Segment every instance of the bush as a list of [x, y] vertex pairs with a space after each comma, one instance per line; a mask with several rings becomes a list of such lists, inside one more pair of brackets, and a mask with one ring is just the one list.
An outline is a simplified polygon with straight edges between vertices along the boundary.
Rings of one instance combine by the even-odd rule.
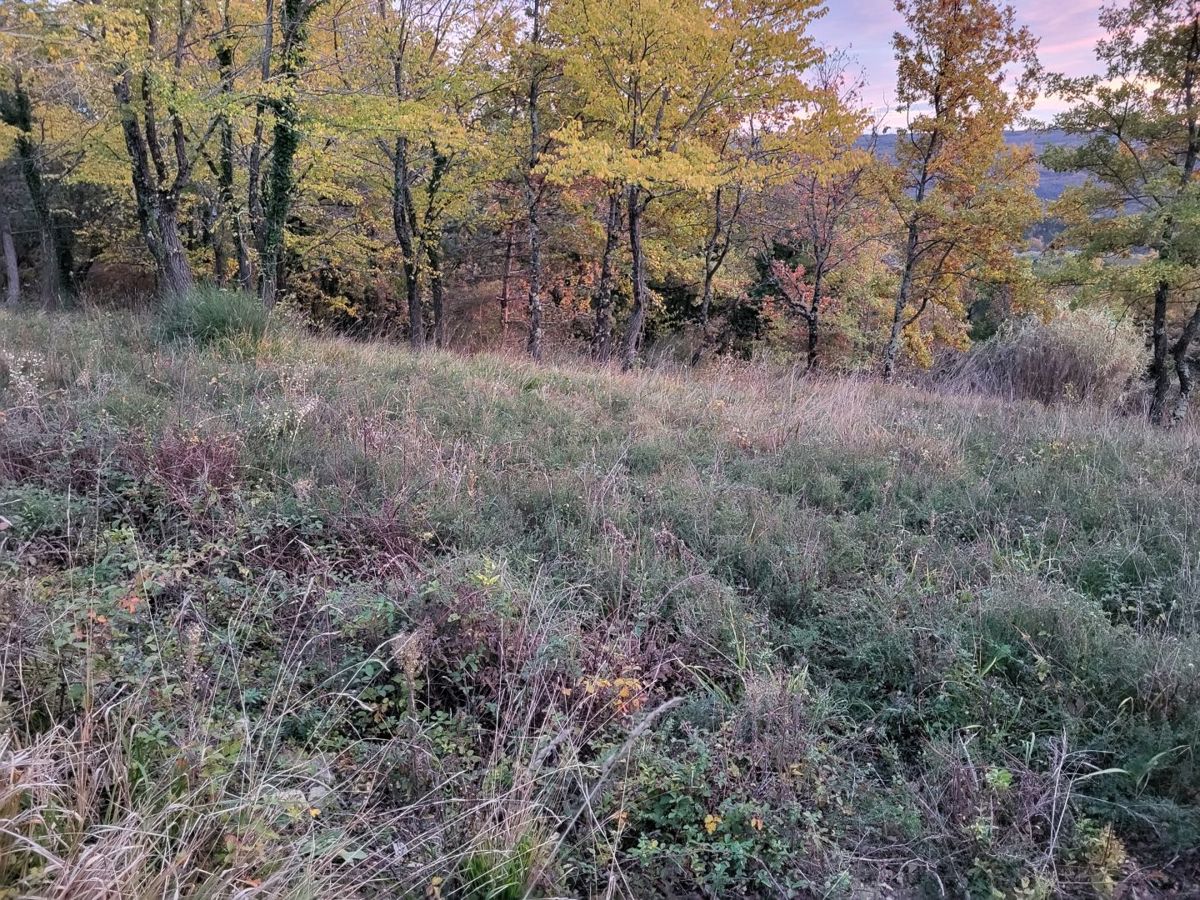
[[185, 297], [169, 301], [161, 311], [159, 324], [161, 337], [167, 341], [185, 341], [201, 346], [223, 343], [258, 343], [266, 332], [270, 322], [270, 315], [259, 300], [253, 296], [239, 291], [229, 291], [210, 286], [197, 288]]
[[1142, 340], [1133, 326], [1099, 310], [1074, 310], [1063, 312], [1047, 324], [1031, 318], [1005, 323], [994, 337], [972, 349], [950, 372], [946, 383], [954, 390], [998, 395], [1011, 399], [1026, 399], [1051, 404], [1061, 401], [1091, 400], [1105, 405], [1120, 401], [1142, 363]]

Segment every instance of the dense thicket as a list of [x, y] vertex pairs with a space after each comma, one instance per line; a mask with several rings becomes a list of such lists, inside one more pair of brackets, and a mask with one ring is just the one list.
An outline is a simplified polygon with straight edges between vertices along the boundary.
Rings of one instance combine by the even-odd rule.
[[895, 42], [910, 120], [896, 160], [884, 162], [863, 150], [858, 137], [873, 127], [843, 58], [814, 46], [806, 27], [821, 11], [816, 0], [624, 0], [613, 3], [542, 0], [527, 9], [504, 0], [383, 3], [309, 0], [114, 0], [85, 4], [19, 0], [3, 7], [0, 101], [7, 161], [2, 174], [10, 296], [25, 286], [51, 304], [74, 294], [177, 297], [204, 281], [256, 292], [268, 306], [280, 298], [338, 329], [406, 336], [412, 345], [491, 344], [511, 336], [537, 358], [547, 341], [633, 366], [645, 348], [675, 332], [686, 337], [674, 346], [696, 360], [764, 341], [784, 350], [804, 348], [810, 367], [871, 365], [885, 349], [889, 374], [899, 362], [924, 362], [937, 344], [962, 344], [968, 295], [1019, 278], [1022, 234], [1036, 215], [1029, 155], [1003, 149], [1002, 131], [1029, 105], [1034, 41], [994, 0], [961, 4], [935, 0], [900, 5], [910, 27]]

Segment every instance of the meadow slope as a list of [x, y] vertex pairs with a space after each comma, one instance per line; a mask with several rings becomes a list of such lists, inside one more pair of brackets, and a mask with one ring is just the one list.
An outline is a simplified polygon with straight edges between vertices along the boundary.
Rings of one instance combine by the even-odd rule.
[[1194, 431], [1160, 431], [1095, 410], [1044, 408], [865, 382], [808, 380], [762, 369], [715, 366], [701, 373], [621, 375], [491, 356], [465, 357], [304, 336], [286, 327], [202, 346], [165, 340], [155, 321], [126, 314], [61, 315], [0, 312], [0, 896], [579, 897], [883, 896], [1020, 897], [1186, 895], [1200, 842], [1200, 637], [1200, 444]]

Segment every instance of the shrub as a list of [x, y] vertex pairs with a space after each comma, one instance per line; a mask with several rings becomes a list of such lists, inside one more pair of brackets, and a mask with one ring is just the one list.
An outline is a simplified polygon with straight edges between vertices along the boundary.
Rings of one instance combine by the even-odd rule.
[[994, 337], [972, 349], [951, 371], [946, 383], [954, 390], [1000, 395], [1009, 399], [1026, 399], [1051, 404], [1061, 401], [1091, 400], [1105, 405], [1119, 402], [1142, 363], [1142, 340], [1133, 326], [1097, 309], [1064, 311], [1046, 324], [1030, 317], [1005, 324]]
[[265, 334], [270, 322], [270, 315], [257, 298], [245, 293], [206, 286], [197, 288], [186, 296], [167, 302], [160, 314], [159, 327], [162, 340], [176, 342], [190, 342], [200, 346], [225, 343], [230, 344], [244, 343], [257, 344]]

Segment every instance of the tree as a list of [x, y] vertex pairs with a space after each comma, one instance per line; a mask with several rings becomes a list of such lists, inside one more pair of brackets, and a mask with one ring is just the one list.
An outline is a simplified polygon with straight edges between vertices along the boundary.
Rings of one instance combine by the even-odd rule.
[[564, 74], [581, 94], [579, 115], [560, 130], [552, 166], [557, 178], [592, 177], [621, 188], [628, 239], [632, 306], [622, 346], [622, 367], [629, 370], [636, 360], [649, 305], [645, 237], [646, 211], [656, 199], [685, 191], [708, 196], [729, 176], [719, 159], [728, 134], [753, 117], [784, 116], [808, 95], [798, 75], [820, 56], [804, 33], [818, 7], [812, 0], [727, 0], [711, 5], [692, 0], [617, 0], [600, 4], [589, 0], [564, 0], [551, 10], [551, 25], [564, 46]]
[[511, 13], [497, 3], [485, 2], [469, 7], [460, 0], [423, 0], [395, 6], [382, 2], [376, 6], [377, 25], [371, 43], [388, 61], [383, 82], [378, 79], [379, 66], [369, 53], [357, 61], [358, 77], [367, 87], [365, 95], [358, 97], [338, 126], [367, 132], [388, 161], [387, 185], [393, 230], [403, 257], [401, 276], [408, 310], [410, 346], [422, 350], [429, 336], [423, 286], [427, 282], [432, 301], [432, 338], [438, 346], [446, 345], [448, 324], [444, 295], [446, 256], [443, 244], [448, 230], [470, 218], [478, 185], [496, 175], [504, 162], [489, 160], [489, 142], [483, 121], [494, 112], [487, 99], [496, 89], [512, 30]]
[[733, 244], [733, 234], [742, 210], [747, 188], [741, 184], [734, 184], [731, 189], [723, 185], [717, 187], [713, 194], [712, 205], [711, 226], [703, 246], [703, 276], [701, 292], [701, 325], [707, 327], [712, 305], [715, 279]]
[[0, 71], [0, 124], [7, 127], [23, 182], [28, 193], [39, 240], [40, 292], [43, 305], [52, 306], [75, 293], [73, 257], [70, 244], [54, 212], [55, 188], [67, 166], [56, 155], [55, 148], [46, 139], [45, 121], [40, 121], [30, 89], [30, 81], [50, 92], [61, 92], [61, 78], [52, 72], [47, 60], [58, 55], [67, 36], [61, 20], [53, 6], [25, 0], [14, 0], [0, 15], [0, 21], [12, 24], [13, 28], [0, 45], [6, 51]]
[[591, 299], [594, 318], [591, 343], [591, 353], [594, 360], [603, 364], [610, 361], [613, 339], [613, 306], [615, 290], [615, 261], [622, 224], [622, 199], [620, 191], [611, 189], [606, 199], [606, 213], [604, 221], [604, 243], [601, 257], [599, 278]]
[[295, 189], [294, 162], [301, 138], [300, 126], [299, 81], [302, 67], [305, 61], [308, 20], [323, 0], [283, 0], [280, 4], [280, 33], [279, 64], [268, 101], [274, 117], [271, 163], [266, 182], [260, 255], [262, 271], [260, 289], [263, 302], [268, 306], [274, 306], [285, 237], [285, 228]]
[[[1180, 389], [1171, 416], [1177, 420], [1186, 413], [1192, 386], [1190, 351], [1200, 326], [1200, 192], [1195, 179], [1200, 146], [1200, 0], [1132, 0], [1128, 4], [1105, 7], [1100, 18], [1108, 37], [1097, 46], [1097, 56], [1106, 68], [1104, 77], [1054, 78], [1053, 89], [1073, 105], [1056, 123], [1064, 130], [1086, 138], [1078, 147], [1049, 150], [1044, 161], [1055, 170], [1085, 172], [1088, 182], [1065, 193], [1054, 209], [1069, 227], [1064, 238], [1081, 252], [1063, 276], [1081, 278], [1099, 292], [1150, 301], [1153, 393], [1149, 411], [1151, 421], [1166, 421], [1172, 362]], [[1129, 256], [1139, 256], [1136, 267], [1126, 263]], [[1183, 316], [1172, 314], [1184, 306]]]
[[[772, 266], [774, 278], [792, 311], [804, 321], [807, 333], [806, 369], [817, 369], [822, 318], [830, 296], [830, 284], [844, 269], [860, 261], [864, 249], [879, 241], [883, 229], [876, 211], [879, 199], [871, 178], [875, 168], [875, 127], [861, 101], [861, 84], [849, 78], [846, 57], [833, 54], [818, 67], [815, 84], [822, 104], [815, 125], [826, 141], [819, 156], [799, 156], [794, 163], [800, 174], [783, 185], [776, 198], [789, 221], [781, 236], [804, 260], [798, 267], [776, 259]], [[870, 126], [872, 137], [864, 144], [861, 137]]]
[[0, 250], [3, 256], [6, 283], [5, 302], [10, 305], [17, 303], [20, 299], [20, 275], [19, 262], [13, 238], [11, 219], [9, 211], [10, 204], [7, 197], [0, 196]]
[[529, 254], [528, 285], [528, 310], [529, 318], [527, 351], [534, 360], [541, 359], [543, 329], [542, 318], [541, 279], [542, 275], [541, 240], [539, 215], [542, 200], [543, 180], [537, 170], [543, 150], [543, 133], [541, 125], [541, 110], [543, 83], [547, 74], [547, 66], [543, 52], [543, 29], [542, 0], [533, 0], [530, 9], [530, 67], [528, 91], [529, 153], [524, 178]]
[[[235, 95], [235, 68], [237, 45], [235, 25], [231, 18], [230, 0], [224, 0], [222, 15], [221, 29], [215, 37], [213, 50], [220, 81], [220, 106], [218, 112], [218, 127], [220, 144], [218, 170], [220, 217], [225, 220], [234, 247], [238, 286], [247, 293], [253, 289], [253, 274], [250, 253], [250, 228], [237, 192], [235, 149], [236, 127], [234, 113], [237, 101]], [[214, 270], [218, 283], [224, 283], [225, 275], [221, 252], [215, 252]]]
[[132, 4], [86, 10], [86, 27], [101, 61], [111, 72], [111, 86], [130, 169], [140, 233], [153, 262], [160, 296], [167, 298], [185, 295], [194, 285], [194, 272], [180, 233], [182, 203], [192, 185], [199, 157], [218, 124], [200, 99], [203, 93], [193, 79], [203, 84], [205, 73], [193, 66], [194, 35], [209, 9], [199, 0], [182, 0], [169, 14], [159, 3], [136, 0]]
[[909, 30], [892, 38], [897, 60], [897, 98], [909, 121], [897, 140], [896, 161], [884, 188], [900, 223], [896, 243], [899, 277], [883, 359], [883, 375], [890, 379], [895, 373], [902, 337], [932, 306], [941, 308], [956, 322], [965, 318], [960, 289], [968, 279], [1001, 279], [1012, 276], [1014, 254], [1026, 228], [1038, 216], [1033, 159], [1027, 152], [1004, 148], [1004, 132], [1033, 106], [1037, 82], [1036, 41], [1027, 28], [1016, 26], [1014, 9], [991, 0], [895, 0]]

